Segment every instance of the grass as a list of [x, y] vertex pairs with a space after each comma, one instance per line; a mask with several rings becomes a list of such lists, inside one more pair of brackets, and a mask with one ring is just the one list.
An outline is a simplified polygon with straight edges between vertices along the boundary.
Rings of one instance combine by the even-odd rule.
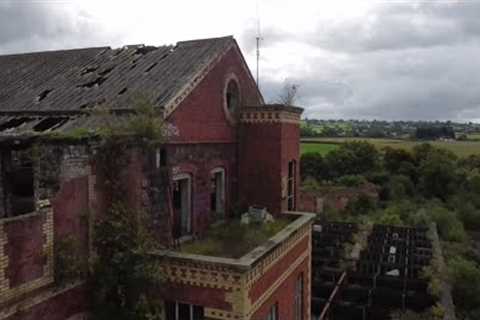
[[307, 153], [319, 153], [323, 155], [324, 155], [338, 148], [338, 144], [328, 143], [302, 143], [301, 146], [301, 152], [302, 154]]
[[277, 219], [273, 222], [260, 224], [253, 223], [248, 225], [242, 224], [238, 220], [210, 227], [204, 236], [200, 239], [189, 242], [181, 246], [180, 251], [184, 253], [231, 258], [239, 258], [265, 242], [286, 227], [291, 221], [288, 219]]
[[[424, 142], [417, 141], [394, 139], [363, 138], [306, 138], [301, 141], [302, 153], [315, 152], [316, 147], [320, 152], [324, 154], [329, 152], [335, 148], [334, 146], [349, 141], [366, 141], [371, 143], [379, 149], [381, 149], [388, 146], [394, 148], [399, 148], [407, 150], [411, 150], [415, 146]], [[465, 157], [476, 154], [480, 154], [480, 141], [430, 141], [428, 142], [437, 147], [446, 149], [451, 151], [460, 157]], [[324, 147], [327, 144], [333, 144], [333, 147]], [[327, 151], [327, 148], [332, 148]], [[307, 141], [310, 143], [305, 143]]]

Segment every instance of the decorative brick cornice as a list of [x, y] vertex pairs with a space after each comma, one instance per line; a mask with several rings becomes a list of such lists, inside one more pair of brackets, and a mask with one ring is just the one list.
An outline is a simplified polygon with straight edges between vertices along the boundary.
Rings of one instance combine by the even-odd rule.
[[266, 106], [250, 107], [246, 107], [241, 110], [240, 117], [240, 123], [285, 123], [300, 124], [301, 116], [303, 109], [296, 107], [285, 106], [279, 105], [264, 105]]
[[[277, 235], [270, 239], [271, 246], [259, 247], [239, 259], [235, 259], [176, 253], [164, 253], [163, 271], [167, 282], [188, 286], [218, 289], [225, 291], [225, 300], [232, 306], [231, 310], [221, 310], [205, 306], [205, 315], [210, 319], [219, 319], [223, 320], [232, 319], [245, 320], [250, 319], [254, 313], [281, 285], [301, 264], [310, 261], [311, 223], [314, 215], [308, 214], [303, 214]], [[277, 262], [290, 254], [297, 255], [291, 264], [286, 267], [281, 276], [268, 286], [258, 299], [251, 302], [250, 291], [259, 279], [273, 268]], [[308, 243], [300, 252], [296, 248], [304, 241]], [[311, 281], [307, 277], [306, 288]]]

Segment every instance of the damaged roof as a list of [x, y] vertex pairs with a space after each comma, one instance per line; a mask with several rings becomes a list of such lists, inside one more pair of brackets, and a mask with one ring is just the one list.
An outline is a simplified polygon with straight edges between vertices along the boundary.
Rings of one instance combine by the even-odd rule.
[[115, 49], [104, 47], [8, 55], [0, 56], [0, 133], [11, 133], [20, 127], [33, 131], [42, 131], [68, 126], [71, 121], [80, 117], [84, 120], [81, 115], [99, 105], [105, 105], [114, 110], [131, 110], [131, 97], [135, 94], [146, 95], [158, 108], [166, 108], [167, 113], [173, 110], [188, 89], [201, 80], [204, 70], [236, 43], [231, 37], [178, 42], [175, 46], [171, 45], [157, 47], [140, 45], [131, 46]]

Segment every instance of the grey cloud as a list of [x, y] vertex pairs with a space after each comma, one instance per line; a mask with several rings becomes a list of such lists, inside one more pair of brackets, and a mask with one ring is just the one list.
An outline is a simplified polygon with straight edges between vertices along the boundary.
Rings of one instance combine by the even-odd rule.
[[99, 28], [97, 23], [84, 12], [77, 12], [70, 10], [69, 3], [65, 2], [58, 2], [8, 1], [0, 1], [0, 54], [26, 51], [58, 49], [87, 46], [101, 45], [105, 45], [105, 39], [117, 39], [115, 35], [108, 35], [103, 32], [102, 28]]
[[[480, 118], [480, 65], [476, 61], [480, 55], [480, 2], [418, 2], [381, 4], [361, 19], [334, 24], [320, 21], [315, 32], [294, 37], [285, 33], [282, 38], [277, 34], [274, 39], [275, 43], [297, 41], [310, 46], [314, 50], [321, 50], [333, 56], [341, 55], [343, 65], [333, 65], [331, 61], [323, 61], [310, 58], [305, 63], [311, 66], [309, 74], [292, 74], [291, 78], [301, 86], [301, 101], [309, 117], [330, 118], [334, 116], [345, 118], [446, 120], [467, 121]], [[282, 88], [281, 83], [272, 82], [267, 97]]]

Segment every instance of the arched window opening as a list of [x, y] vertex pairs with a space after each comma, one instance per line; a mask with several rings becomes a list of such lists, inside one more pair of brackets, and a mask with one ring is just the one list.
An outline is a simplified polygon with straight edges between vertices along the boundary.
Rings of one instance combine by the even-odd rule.
[[188, 174], [180, 174], [173, 177], [173, 197], [174, 223], [174, 238], [179, 238], [190, 235], [192, 232], [192, 177]]
[[225, 215], [225, 170], [222, 168], [216, 168], [211, 171], [211, 184], [210, 207], [211, 211], [216, 217], [216, 219], [223, 219]]

